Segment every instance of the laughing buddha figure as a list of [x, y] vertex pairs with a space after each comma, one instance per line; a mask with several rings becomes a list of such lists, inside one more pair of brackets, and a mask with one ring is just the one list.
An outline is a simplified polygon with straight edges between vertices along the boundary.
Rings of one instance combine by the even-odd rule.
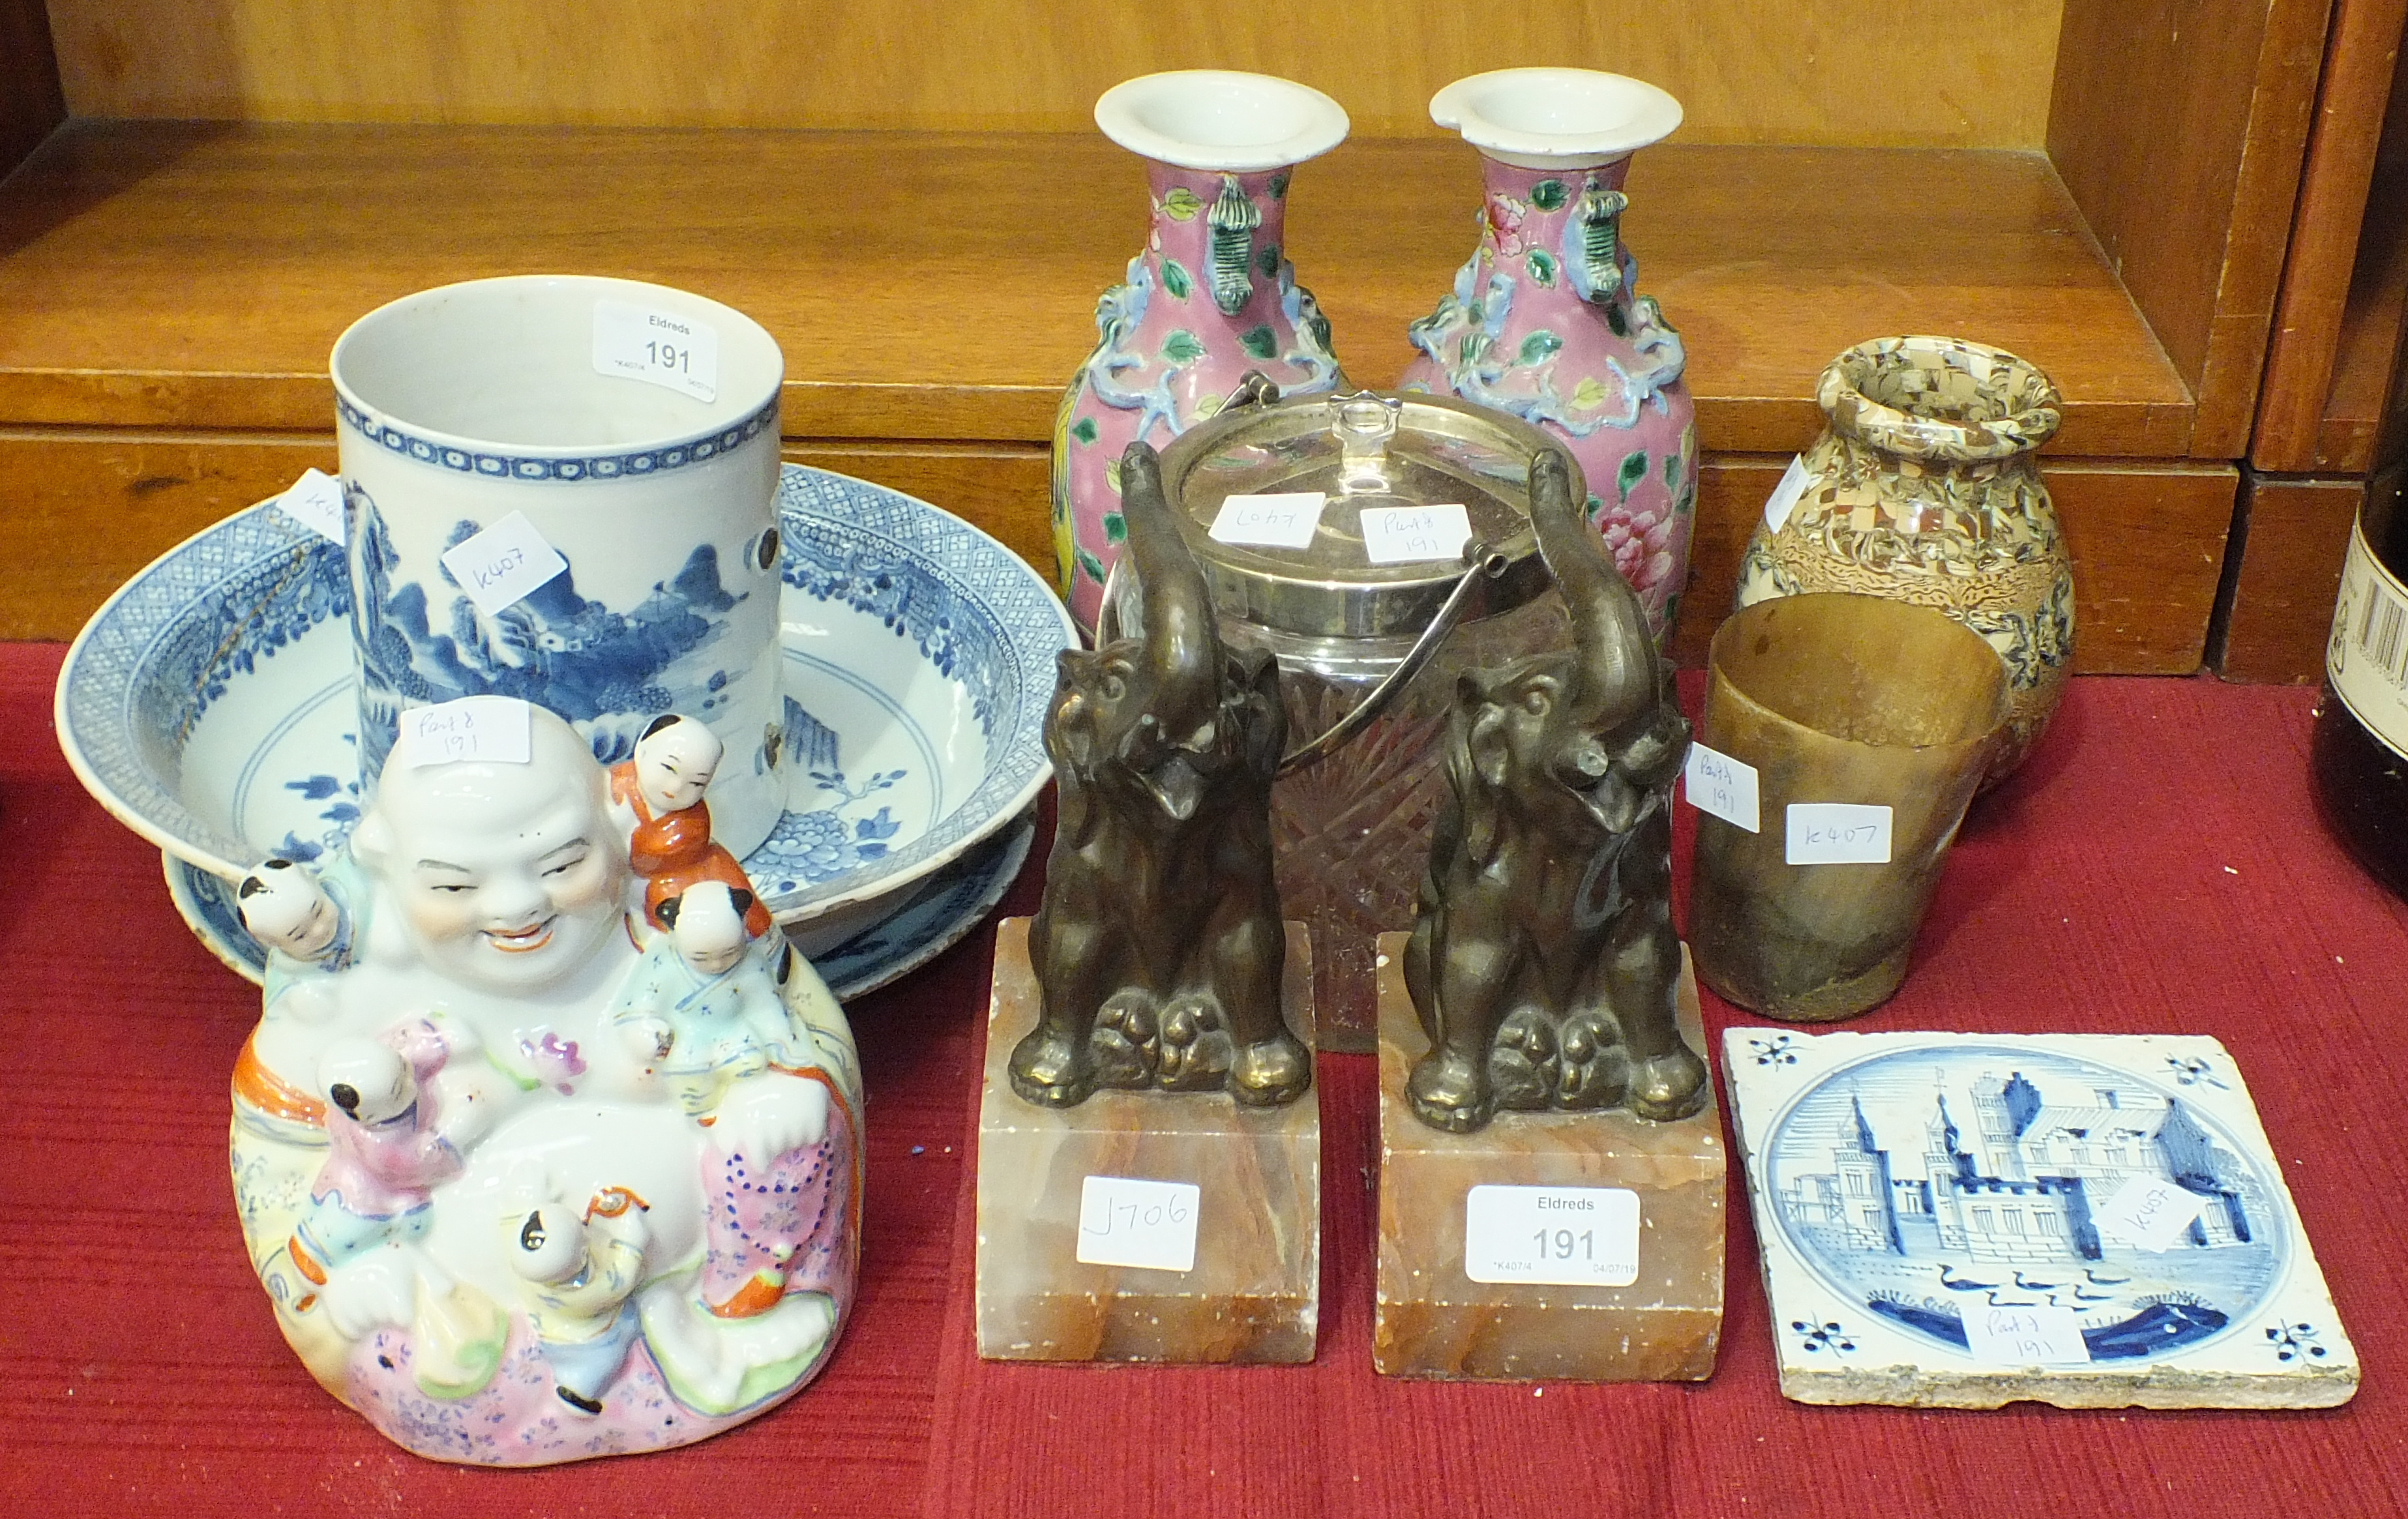
[[[748, 1062], [697, 1114], [612, 1025], [631, 982], [676, 949], [647, 918], [606, 772], [571, 725], [541, 708], [506, 703], [497, 758], [439, 759], [403, 738], [347, 848], [322, 874], [340, 882], [356, 933], [340, 967], [308, 961], [311, 997], [271, 997], [236, 1066], [232, 1159], [244, 1232], [285, 1336], [323, 1386], [405, 1448], [439, 1459], [487, 1465], [537, 1465], [690, 1443], [767, 1410], [808, 1382], [827, 1360], [852, 1301], [859, 1227], [858, 1065], [844, 1017], [819, 977], [773, 933], [750, 955], [770, 997], [747, 1017], [775, 1024], [777, 1059]], [[544, 1320], [495, 1221], [526, 1195], [533, 1175], [549, 1196], [640, 1199], [644, 1227], [610, 1255], [626, 1353], [564, 1383], [558, 1326]], [[364, 1154], [356, 1068], [408, 1071], [408, 1103], [374, 1115], [418, 1149], [445, 1157], [410, 1194], [409, 1226], [353, 1227], [343, 1250], [305, 1248], [327, 1227], [331, 1129]], [[269, 972], [282, 992], [317, 941], [294, 932], [273, 941]], [[275, 899], [309, 903], [305, 882], [278, 881]], [[580, 1291], [574, 1266], [546, 1290]]]

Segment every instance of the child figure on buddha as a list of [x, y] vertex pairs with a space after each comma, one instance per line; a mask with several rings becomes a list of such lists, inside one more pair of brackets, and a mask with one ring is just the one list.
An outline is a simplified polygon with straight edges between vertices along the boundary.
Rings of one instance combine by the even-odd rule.
[[651, 722], [638, 739], [631, 758], [610, 768], [611, 808], [627, 836], [631, 867], [646, 882], [642, 910], [653, 929], [666, 930], [671, 925], [660, 915], [661, 905], [706, 881], [745, 893], [749, 903], [742, 910], [747, 933], [755, 939], [768, 934], [774, 924], [733, 853], [713, 840], [706, 791], [724, 756], [724, 743], [707, 725], [696, 720], [668, 713]]
[[[341, 897], [313, 890], [303, 867], [251, 894], [265, 929], [279, 924], [298, 969], [340, 941], [349, 963], [308, 977], [326, 995], [320, 1017], [265, 1017], [246, 1053], [254, 1079], [237, 1084], [233, 1155], [237, 1205], [285, 1334], [323, 1384], [403, 1445], [455, 1460], [518, 1466], [684, 1443], [750, 1416], [810, 1380], [833, 1344], [852, 1298], [858, 1223], [855, 1064], [840, 1009], [774, 930], [747, 932], [756, 906], [734, 860], [681, 843], [646, 854], [678, 888], [646, 903], [658, 929], [643, 924], [610, 777], [567, 722], [523, 704], [525, 746], [491, 759], [417, 758], [405, 730], [350, 845]], [[640, 1231], [587, 1221], [591, 1259], [528, 1276], [493, 1220], [512, 1172], [540, 1159], [566, 1199], [621, 1189], [650, 1203]], [[677, 771], [717, 753], [699, 723], [660, 727], [649, 754]], [[692, 797], [662, 786], [635, 824], [708, 823], [695, 781]], [[454, 1450], [439, 1435], [466, 1419], [483, 1444]], [[666, 1388], [639, 1409], [620, 1388]], [[308, 1266], [280, 1268], [296, 1235]], [[539, 1070], [523, 1053], [559, 1052]], [[619, 1027], [650, 1019], [638, 1040]]]
[[[663, 1082], [681, 1110], [710, 1131], [704, 1156], [705, 1185], [712, 1190], [711, 1218], [730, 1224], [710, 1236], [701, 1284], [703, 1303], [720, 1318], [753, 1317], [777, 1307], [790, 1286], [824, 1292], [829, 1281], [851, 1278], [852, 1262], [845, 1249], [829, 1249], [852, 1233], [829, 1225], [848, 1217], [856, 1205], [856, 1162], [849, 1131], [831, 1131], [826, 1112], [837, 1093], [810, 1030], [791, 1017], [781, 993], [796, 961], [781, 934], [756, 940], [746, 932], [750, 894], [714, 880], [698, 882], [658, 905], [669, 930], [656, 939], [613, 1004], [613, 1022], [630, 1053]], [[722, 1111], [724, 1101], [764, 1081], [798, 1083], [815, 1113], [781, 1131]]]

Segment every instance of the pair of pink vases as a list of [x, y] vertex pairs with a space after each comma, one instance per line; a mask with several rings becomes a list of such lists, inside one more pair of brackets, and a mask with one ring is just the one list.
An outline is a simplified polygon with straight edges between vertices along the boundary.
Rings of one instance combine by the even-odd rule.
[[[1646, 606], [1659, 645], [1669, 635], [1686, 577], [1696, 490], [1697, 445], [1681, 338], [1636, 286], [1636, 265], [1618, 234], [1630, 154], [1673, 132], [1683, 119], [1679, 103], [1658, 88], [1621, 76], [1582, 69], [1521, 67], [1452, 82], [1431, 99], [1431, 116], [1484, 153], [1485, 191], [1480, 243], [1433, 312], [1410, 329], [1419, 353], [1401, 388], [1458, 396], [1522, 417], [1561, 440], [1586, 477], [1589, 515]], [[1154, 221], [1146, 246], [1097, 305], [1098, 343], [1065, 394], [1053, 437], [1053, 523], [1062, 588], [1078, 623], [1091, 634], [1120, 541], [1118, 459], [1133, 440], [1161, 447], [1216, 413], [1247, 374], [1259, 371], [1289, 396], [1350, 389], [1332, 351], [1329, 324], [1284, 256], [1283, 219], [1293, 166], [1339, 146], [1350, 128], [1345, 111], [1322, 92], [1265, 75], [1199, 70], [1152, 75], [1118, 85], [1099, 98], [1095, 117], [1107, 137], [1147, 159]]]

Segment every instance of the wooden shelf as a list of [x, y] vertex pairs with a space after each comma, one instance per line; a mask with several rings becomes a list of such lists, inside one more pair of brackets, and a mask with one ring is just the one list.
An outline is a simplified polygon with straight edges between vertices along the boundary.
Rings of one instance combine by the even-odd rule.
[[[1045, 441], [1062, 385], [1094, 339], [1090, 312], [1142, 236], [1142, 181], [1135, 159], [1093, 136], [81, 122], [63, 127], [0, 192], [0, 424], [320, 430], [331, 426], [325, 352], [347, 322], [386, 300], [430, 284], [496, 273], [558, 269], [628, 275], [701, 291], [755, 315], [782, 341], [789, 368], [784, 427], [790, 437]], [[2018, 351], [2055, 375], [2070, 403], [2058, 453], [2168, 458], [2186, 452], [2193, 401], [2043, 156], [2014, 151], [1670, 146], [1641, 155], [1627, 223], [1642, 279], [1688, 341], [1703, 444], [1713, 451], [1790, 451], [1815, 432], [1813, 382], [1830, 355], [1867, 337], [1928, 329], [1975, 336]], [[1478, 189], [1474, 156], [1449, 138], [1353, 143], [1299, 173], [1289, 241], [1303, 277], [1322, 297], [1354, 380], [1389, 384], [1411, 355], [1404, 324], [1427, 311], [1469, 250]]]

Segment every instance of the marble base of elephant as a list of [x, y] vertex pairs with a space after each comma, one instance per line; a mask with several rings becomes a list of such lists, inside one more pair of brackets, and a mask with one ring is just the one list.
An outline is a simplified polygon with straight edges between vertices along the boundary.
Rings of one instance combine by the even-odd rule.
[[[1408, 1076], [1429, 1045], [1403, 983], [1404, 933], [1382, 935], [1378, 1238], [1372, 1357], [1383, 1375], [1450, 1380], [1630, 1382], [1705, 1380], [1714, 1369], [1722, 1320], [1727, 1157], [1714, 1104], [1675, 1123], [1646, 1122], [1623, 1110], [1520, 1113], [1470, 1134], [1447, 1134], [1416, 1118], [1407, 1097]], [[1684, 956], [1677, 998], [1679, 1030], [1694, 1048], [1703, 1044], [1697, 991]]]
[[[1320, 1125], [1318, 1083], [1297, 1101], [1270, 1107], [1240, 1106], [1219, 1092], [1100, 1091], [1071, 1109], [1036, 1107], [1014, 1096], [1007, 1066], [1010, 1050], [1038, 1021], [1039, 993], [1027, 953], [1028, 918], [999, 923], [984, 1066], [978, 1166], [977, 1323], [979, 1354], [986, 1359], [1179, 1363], [1309, 1363], [1315, 1354], [1320, 1271]], [[1302, 924], [1287, 923], [1283, 1009], [1291, 1033], [1312, 1048], [1312, 948]], [[1105, 1264], [1193, 1242], [1189, 1269]]]

